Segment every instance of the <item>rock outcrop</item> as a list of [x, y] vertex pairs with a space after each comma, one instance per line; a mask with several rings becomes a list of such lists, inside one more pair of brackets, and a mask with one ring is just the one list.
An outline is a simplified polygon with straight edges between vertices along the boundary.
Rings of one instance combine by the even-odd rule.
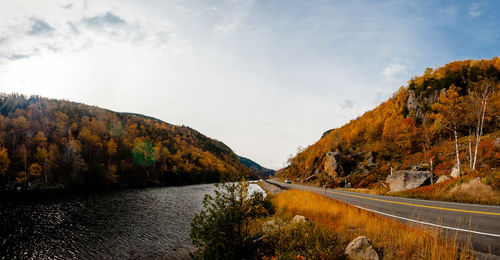
[[380, 259], [378, 254], [373, 247], [370, 239], [369, 239], [365, 236], [359, 236], [349, 243], [347, 247], [346, 248], [345, 253], [348, 257], [350, 259], [357, 259], [376, 260]]
[[377, 164], [376, 161], [377, 153], [372, 151], [373, 152], [369, 152], [364, 155], [364, 160], [366, 163], [366, 167], [370, 168], [374, 168], [379, 166], [378, 162]]
[[337, 177], [339, 172], [342, 170], [342, 165], [341, 167], [340, 161], [341, 153], [337, 151], [335, 152], [331, 152], [331, 151], [326, 154], [326, 156], [324, 166], [324, 172], [326, 172], [329, 176], [333, 177]]
[[440, 183], [446, 181], [451, 179], [445, 175], [441, 175], [436, 181], [435, 183]]
[[403, 170], [401, 171], [397, 171], [387, 177], [386, 181], [389, 185], [391, 192], [400, 191], [411, 189], [419, 187], [423, 185], [427, 185], [431, 183], [432, 174], [428, 171], [417, 171]]

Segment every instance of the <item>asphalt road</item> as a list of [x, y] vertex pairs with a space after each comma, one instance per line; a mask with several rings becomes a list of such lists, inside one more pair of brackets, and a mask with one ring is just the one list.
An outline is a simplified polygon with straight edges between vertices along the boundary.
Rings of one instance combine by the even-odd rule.
[[345, 202], [354, 206], [366, 209], [409, 225], [417, 225], [422, 224], [432, 226], [438, 226], [447, 230], [453, 234], [457, 233], [461, 239], [465, 239], [470, 238], [475, 251], [486, 253], [491, 253], [500, 257], [500, 207], [483, 205], [411, 199], [407, 198], [383, 196], [331, 189], [326, 190], [321, 188], [294, 184], [287, 184], [273, 179], [268, 181], [284, 187], [311, 191]]

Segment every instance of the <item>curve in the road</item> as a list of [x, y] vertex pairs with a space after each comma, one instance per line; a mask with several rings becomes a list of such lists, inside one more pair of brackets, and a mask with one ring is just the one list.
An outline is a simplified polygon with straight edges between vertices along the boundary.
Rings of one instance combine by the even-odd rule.
[[[451, 208], [439, 207], [424, 205], [409, 203], [379, 199], [362, 196], [343, 193], [328, 190], [327, 192], [341, 195], [354, 197], [383, 202], [412, 206], [426, 208], [430, 208], [435, 209], [452, 211], [478, 214], [495, 215], [500, 216], [500, 213], [488, 212], [481, 211], [467, 210], [457, 209]], [[318, 190], [322, 191], [322, 189], [317, 189], [316, 187], [316, 190]]]
[[336, 190], [293, 184], [282, 183], [271, 179], [270, 182], [285, 188], [293, 188], [311, 191], [317, 193], [342, 201], [356, 207], [403, 222], [421, 224], [440, 228], [461, 233], [459, 235], [464, 241], [471, 240], [475, 250], [500, 256], [500, 207], [470, 204], [447, 202], [413, 199], [360, 193], [340, 190]]

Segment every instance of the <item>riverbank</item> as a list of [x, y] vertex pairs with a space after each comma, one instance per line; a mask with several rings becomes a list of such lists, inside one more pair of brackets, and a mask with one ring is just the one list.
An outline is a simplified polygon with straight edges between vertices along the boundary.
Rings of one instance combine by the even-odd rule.
[[271, 183], [266, 180], [261, 180], [263, 181], [259, 181], [258, 184], [267, 194], [272, 196], [273, 195], [279, 194], [281, 191], [285, 189], [285, 188], [276, 184]]

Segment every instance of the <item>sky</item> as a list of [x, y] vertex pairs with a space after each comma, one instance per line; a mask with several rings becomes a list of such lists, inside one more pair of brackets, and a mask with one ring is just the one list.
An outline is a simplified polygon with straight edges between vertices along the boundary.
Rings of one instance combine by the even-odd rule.
[[238, 154], [247, 157], [268, 168], [280, 169], [289, 155], [317, 141], [325, 130], [338, 127], [372, 109], [388, 98], [412, 77], [423, 73], [426, 67], [435, 68], [455, 60], [491, 58], [500, 54], [500, 1], [332, 1], [275, 0], [259, 1], [225, 0], [1, 0], [0, 7], [0, 92], [31, 94], [85, 103], [121, 112], [133, 112], [155, 117], [170, 123], [189, 126], [208, 136], [224, 142]]

